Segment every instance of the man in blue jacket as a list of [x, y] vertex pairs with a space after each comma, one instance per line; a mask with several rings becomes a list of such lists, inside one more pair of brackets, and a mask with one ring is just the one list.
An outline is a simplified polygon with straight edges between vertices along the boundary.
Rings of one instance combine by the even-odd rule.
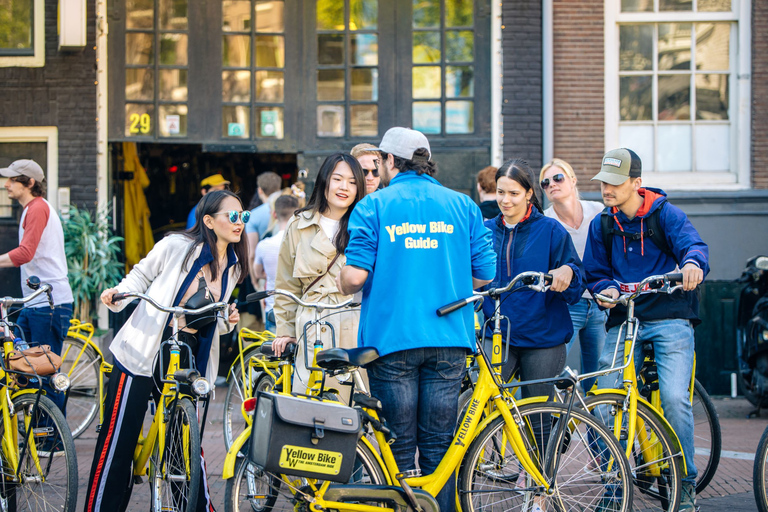
[[[693, 367], [694, 351], [693, 325], [698, 324], [698, 301], [694, 290], [708, 272], [708, 248], [684, 213], [678, 208], [666, 202], [666, 194], [661, 190], [642, 187], [640, 158], [630, 149], [616, 149], [605, 154], [600, 171], [593, 179], [601, 182], [602, 195], [612, 228], [610, 251], [606, 250], [600, 215], [591, 222], [584, 259], [588, 290], [618, 299], [620, 292], [635, 292], [638, 283], [648, 276], [674, 272], [678, 267], [683, 275], [683, 293], [642, 295], [635, 301], [635, 315], [640, 321], [635, 352], [635, 364], [638, 369], [642, 360], [642, 343], [649, 341], [654, 344], [664, 414], [681, 441], [688, 472], [684, 475], [680, 511], [691, 512], [695, 509], [695, 482], [697, 471], [694, 464], [693, 417], [688, 388]], [[608, 331], [600, 362], [600, 369], [609, 368], [617, 342], [620, 326], [626, 318], [626, 306], [616, 306], [598, 301], [600, 305], [611, 310], [606, 326]], [[659, 224], [668, 248], [659, 248], [647, 230], [651, 215], [658, 215]], [[598, 378], [599, 388], [615, 388], [616, 373]], [[620, 345], [619, 356], [624, 353]]]
[[[472, 295], [473, 289], [489, 283], [494, 276], [496, 259], [492, 247], [490, 231], [484, 227], [481, 211], [469, 197], [441, 186], [432, 176], [436, 171], [426, 137], [418, 131], [398, 127], [387, 130], [380, 144], [382, 184], [389, 186], [366, 197], [357, 204], [349, 220], [350, 239], [346, 251], [346, 264], [337, 280], [338, 290], [347, 295], [363, 289], [358, 345], [377, 348], [380, 358], [367, 367], [372, 395], [382, 401], [384, 414], [398, 438], [391, 448], [401, 471], [415, 469], [415, 455], [418, 447], [420, 468], [424, 474], [433, 473], [451, 443], [458, 414], [458, 399], [465, 368], [465, 355], [475, 349], [473, 312], [469, 307], [441, 318], [436, 315], [436, 309], [457, 299]], [[441, 510], [454, 511], [455, 483], [452, 477], [437, 497]]]

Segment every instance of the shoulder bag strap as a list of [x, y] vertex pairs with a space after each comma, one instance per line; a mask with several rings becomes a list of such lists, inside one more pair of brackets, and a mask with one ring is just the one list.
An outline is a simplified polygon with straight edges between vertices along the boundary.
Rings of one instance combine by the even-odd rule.
[[339, 257], [340, 253], [339, 254], [338, 250], [336, 254], [329, 264], [325, 272], [312, 281], [308, 287], [304, 290], [303, 295], [304, 295], [309, 291], [328, 273]]

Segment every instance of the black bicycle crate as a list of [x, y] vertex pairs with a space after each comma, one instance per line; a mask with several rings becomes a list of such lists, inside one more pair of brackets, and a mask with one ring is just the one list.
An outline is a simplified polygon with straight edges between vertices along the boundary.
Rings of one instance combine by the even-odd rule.
[[344, 483], [348, 482], [354, 467], [356, 445], [362, 433], [359, 411], [345, 405], [259, 391], [257, 398], [257, 406], [254, 412], [251, 439], [250, 458], [253, 463], [272, 473], [280, 473]]

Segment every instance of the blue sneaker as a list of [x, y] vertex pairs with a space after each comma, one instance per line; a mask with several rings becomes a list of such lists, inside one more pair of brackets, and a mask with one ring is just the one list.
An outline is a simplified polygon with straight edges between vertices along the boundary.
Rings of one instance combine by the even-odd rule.
[[697, 510], [695, 502], [696, 491], [694, 483], [684, 481], [682, 484], [682, 492], [680, 501], [679, 512], [694, 512]]

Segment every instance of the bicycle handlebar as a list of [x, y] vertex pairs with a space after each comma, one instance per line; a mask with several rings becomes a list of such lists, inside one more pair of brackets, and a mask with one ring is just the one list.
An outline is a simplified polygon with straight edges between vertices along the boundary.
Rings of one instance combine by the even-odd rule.
[[343, 302], [337, 304], [333, 304], [318, 302], [306, 302], [299, 298], [294, 294], [288, 291], [280, 289], [274, 289], [257, 292], [247, 295], [246, 300], [249, 303], [255, 302], [263, 299], [269, 296], [278, 295], [282, 295], [289, 298], [299, 305], [308, 308], [312, 308], [320, 310], [332, 310], [341, 309], [348, 306], [353, 306], [355, 305], [353, 297]]
[[151, 297], [142, 293], [132, 292], [126, 292], [124, 293], [117, 293], [113, 295], [112, 300], [113, 304], [118, 301], [130, 298], [138, 298], [148, 302], [157, 309], [163, 312], [172, 314], [178, 317], [184, 315], [198, 315], [207, 313], [213, 311], [224, 311], [228, 309], [228, 304], [225, 302], [217, 302], [210, 304], [198, 309], [188, 309], [180, 307], [170, 307], [162, 306]]
[[40, 279], [35, 276], [30, 276], [27, 280], [27, 285], [35, 291], [30, 295], [21, 299], [8, 296], [0, 299], [0, 301], [4, 307], [9, 307], [15, 305], [23, 305], [35, 299], [44, 293], [46, 294], [50, 307], [54, 307], [52, 295], [52, 285], [45, 283], [40, 283]]
[[522, 282], [523, 286], [527, 287], [535, 291], [540, 292], [547, 291], [551, 283], [553, 278], [551, 274], [541, 272], [527, 271], [519, 274], [514, 278], [507, 285], [502, 288], [493, 288], [481, 292], [477, 292], [470, 297], [457, 300], [436, 310], [436, 314], [440, 317], [444, 316], [463, 307], [468, 304], [481, 299], [486, 296], [497, 296], [510, 290], [518, 283]]
[[665, 293], [669, 294], [682, 288], [682, 285], [670, 286], [674, 282], [682, 282], [683, 278], [682, 273], [668, 273], [670, 274], [649, 276], [639, 283], [635, 292], [622, 294], [616, 299], [600, 294], [594, 294], [594, 297], [604, 303], [622, 305], [626, 306], [630, 300], [632, 301], [641, 295], [649, 293]]

